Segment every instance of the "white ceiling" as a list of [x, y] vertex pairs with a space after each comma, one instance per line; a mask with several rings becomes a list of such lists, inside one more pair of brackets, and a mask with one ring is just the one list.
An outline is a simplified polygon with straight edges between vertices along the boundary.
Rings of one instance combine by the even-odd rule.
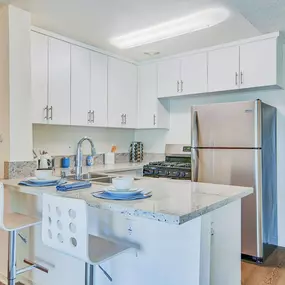
[[[14, 5], [31, 12], [33, 25], [52, 31], [85, 43], [90, 44], [113, 53], [138, 61], [149, 59], [144, 53], [150, 51], [159, 51], [161, 56], [165, 56], [240, 39], [278, 30], [285, 30], [285, 0], [178, 0], [57, 0], [5, 0], [1, 2], [9, 2]], [[229, 19], [223, 23], [208, 29], [147, 45], [126, 50], [121, 50], [114, 47], [108, 42], [110, 38], [127, 33], [179, 17], [207, 8], [222, 6], [227, 7], [231, 12]]]

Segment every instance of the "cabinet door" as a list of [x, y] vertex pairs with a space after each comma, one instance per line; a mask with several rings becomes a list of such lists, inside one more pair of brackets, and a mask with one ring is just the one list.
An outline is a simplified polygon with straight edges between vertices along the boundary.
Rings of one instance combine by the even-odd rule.
[[207, 92], [207, 53], [200, 53], [202, 54], [197, 54], [186, 57], [181, 60], [181, 81], [182, 79], [181, 94], [184, 95], [202, 93]]
[[107, 127], [107, 101], [108, 103], [107, 96], [107, 67], [107, 56], [95, 52], [91, 52], [91, 95], [90, 100], [91, 98], [91, 104], [90, 108], [92, 112], [92, 125], [96, 126]]
[[[110, 57], [109, 56], [108, 63], [108, 126], [113, 127], [125, 127], [134, 128], [136, 127], [137, 105], [137, 69], [135, 65]], [[121, 117], [125, 114], [126, 116], [126, 124]]]
[[138, 128], [157, 128], [157, 104], [158, 100], [157, 95], [157, 64], [150, 64], [148, 65], [143, 65], [139, 67], [138, 72], [138, 84], [139, 88], [138, 97]]
[[90, 51], [86, 49], [76, 46], [71, 46], [71, 125], [80, 125], [84, 126], [86, 125], [90, 125], [90, 77], [90, 65], [91, 61], [90, 56]]
[[180, 64], [180, 60], [176, 59], [174, 60], [170, 60], [162, 62], [158, 64], [158, 98], [172, 97], [173, 96], [180, 94]]
[[70, 44], [56, 39], [50, 38], [49, 41], [49, 105], [52, 109], [49, 113], [50, 118], [49, 122], [52, 124], [63, 125], [70, 125]]
[[32, 123], [47, 123], [47, 110], [46, 110], [48, 103], [48, 37], [44, 35], [35, 32], [31, 32], [31, 83], [32, 105]]
[[240, 46], [240, 88], [250, 88], [262, 86], [268, 86], [277, 84], [277, 44], [276, 39], [271, 39], [245, 44]]
[[239, 77], [238, 79], [239, 71], [239, 47], [231, 47], [227, 48], [217, 50], [208, 52], [208, 91], [213, 92], [229, 90], [234, 90], [239, 88]]

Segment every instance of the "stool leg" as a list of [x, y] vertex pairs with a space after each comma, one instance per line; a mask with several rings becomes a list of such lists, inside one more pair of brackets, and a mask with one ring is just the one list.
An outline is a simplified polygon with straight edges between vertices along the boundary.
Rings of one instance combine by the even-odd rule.
[[86, 263], [85, 264], [85, 285], [94, 285], [94, 265], [93, 265]]
[[9, 232], [8, 252], [8, 285], [15, 285], [16, 279], [16, 241], [17, 233], [14, 229], [14, 231]]

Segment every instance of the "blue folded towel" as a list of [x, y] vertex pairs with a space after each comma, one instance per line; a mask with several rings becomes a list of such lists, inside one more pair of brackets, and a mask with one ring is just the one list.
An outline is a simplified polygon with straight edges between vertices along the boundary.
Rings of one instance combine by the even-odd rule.
[[109, 193], [103, 191], [99, 191], [97, 192], [93, 192], [92, 195], [93, 197], [110, 200], [137, 200], [144, 199], [148, 198], [152, 196], [152, 192], [143, 192], [145, 191], [132, 195], [128, 196], [122, 195], [123, 196], [116, 194], [117, 195], [113, 195]]
[[90, 188], [92, 184], [90, 182], [86, 181], [81, 181], [83, 182], [79, 181], [81, 182], [69, 183], [71, 184], [60, 185], [56, 186], [57, 191], [69, 191], [81, 189]]
[[65, 181], [61, 179], [57, 181], [43, 181], [29, 180], [25, 180], [18, 183], [18, 185], [20, 185], [32, 187], [43, 187], [56, 186], [65, 183]]

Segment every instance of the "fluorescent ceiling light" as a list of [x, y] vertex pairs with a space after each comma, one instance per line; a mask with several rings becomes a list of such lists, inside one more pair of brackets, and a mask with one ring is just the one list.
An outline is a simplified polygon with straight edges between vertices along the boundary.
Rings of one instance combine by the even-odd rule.
[[220, 7], [222, 8], [213, 8], [205, 10], [183, 17], [166, 22], [147, 28], [132, 32], [128, 34], [113, 38], [110, 40], [111, 44], [121, 49], [126, 49], [135, 47], [171, 38], [211, 27], [216, 25], [224, 21], [228, 18], [230, 13], [227, 9]]

